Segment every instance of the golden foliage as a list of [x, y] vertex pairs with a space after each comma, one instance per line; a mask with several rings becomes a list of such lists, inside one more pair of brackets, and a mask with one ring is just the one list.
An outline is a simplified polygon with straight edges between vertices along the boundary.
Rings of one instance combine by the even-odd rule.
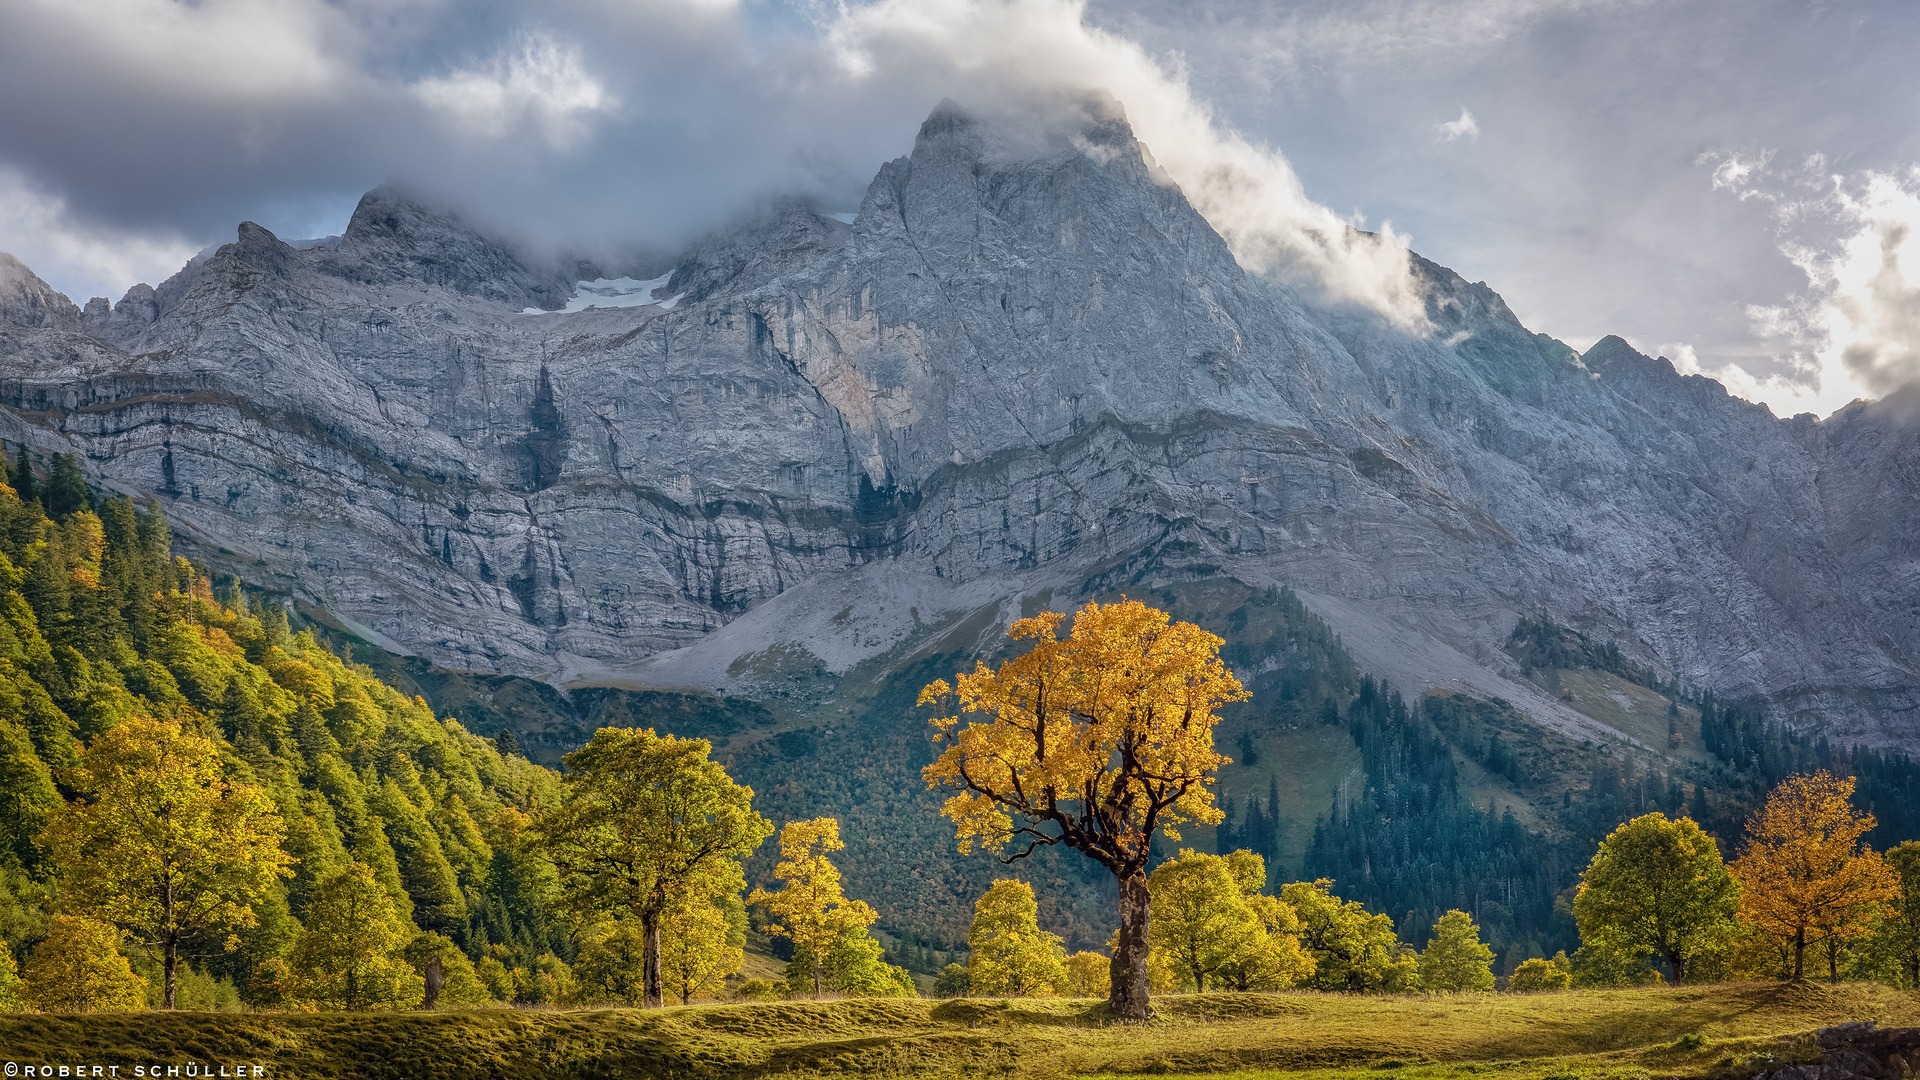
[[120, 935], [111, 927], [92, 919], [60, 914], [52, 919], [47, 936], [34, 950], [24, 965], [25, 999], [42, 1011], [69, 1013], [141, 1010], [146, 1005], [146, 982], [133, 972], [126, 957], [119, 951]]
[[1869, 932], [1881, 903], [1900, 896], [1898, 876], [1861, 838], [1878, 823], [1871, 814], [1858, 814], [1851, 805], [1854, 778], [1838, 778], [1824, 771], [1790, 777], [1773, 790], [1764, 806], [1749, 817], [1745, 847], [1730, 869], [1742, 885], [1741, 915], [1760, 930], [1793, 943], [1795, 978], [1804, 973], [1804, 947], [1811, 942], [1852, 940]]
[[964, 853], [976, 846], [997, 852], [1019, 839], [1027, 844], [1014, 858], [1038, 845], [1065, 842], [1121, 874], [1142, 868], [1154, 830], [1178, 841], [1178, 825], [1190, 821], [1214, 824], [1222, 820], [1209, 788], [1225, 759], [1212, 744], [1219, 706], [1249, 696], [1217, 655], [1223, 639], [1134, 600], [1108, 605], [1089, 603], [1077, 613], [1068, 639], [1058, 638], [1061, 613], [1049, 612], [1013, 623], [1008, 636], [1033, 648], [991, 670], [981, 663], [973, 673], [929, 684], [919, 695], [919, 705], [940, 704], [948, 713], [931, 721], [948, 746], [922, 773], [930, 786], [957, 789], [944, 805]]
[[1031, 885], [1014, 878], [996, 880], [977, 902], [968, 941], [969, 989], [973, 996], [1038, 997], [1064, 992], [1068, 979], [1062, 964], [1062, 950], [1058, 936], [1040, 930], [1037, 923], [1037, 905]]
[[76, 911], [117, 927], [162, 956], [167, 975], [164, 1006], [173, 1008], [177, 960], [196, 939], [210, 937], [230, 952], [239, 943], [233, 932], [256, 925], [255, 906], [265, 902], [278, 879], [291, 875], [292, 858], [281, 849], [284, 827], [272, 800], [257, 786], [228, 781], [214, 741], [185, 731], [178, 723], [137, 718], [126, 720], [98, 736], [83, 753], [71, 783], [87, 798], [57, 806], [43, 839], [62, 876], [68, 905]]
[[775, 875], [785, 886], [776, 892], [755, 888], [746, 903], [763, 905], [780, 921], [766, 927], [766, 933], [791, 939], [796, 949], [812, 958], [811, 971], [815, 996], [821, 992], [821, 962], [838, 936], [850, 928], [864, 929], [875, 922], [879, 915], [865, 902], [844, 897], [840, 873], [828, 856], [844, 848], [835, 817], [789, 822], [780, 832], [781, 860], [776, 864]]

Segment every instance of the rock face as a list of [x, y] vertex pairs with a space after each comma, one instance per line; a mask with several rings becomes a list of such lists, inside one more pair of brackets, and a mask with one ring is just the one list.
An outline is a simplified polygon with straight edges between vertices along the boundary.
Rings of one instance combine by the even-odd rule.
[[1360, 661], [1411, 691], [1451, 686], [1507, 696], [1547, 724], [1590, 724], [1522, 682], [1500, 647], [1520, 613], [1546, 613], [1723, 695], [1766, 694], [1785, 713], [1846, 739], [1920, 747], [1920, 435], [1901, 400], [1786, 421], [1609, 337], [1584, 354], [1524, 329], [1494, 292], [1416, 258], [1435, 333], [1411, 336], [1363, 313], [1315, 310], [1283, 286], [1243, 271], [1219, 236], [1152, 167], [1121, 117], [1095, 105], [1072, 135], [1014, 152], [957, 109], [943, 105], [924, 126], [911, 154], [882, 167], [851, 226], [793, 204], [690, 250], [650, 305], [556, 314], [571, 286], [448, 215], [384, 189], [363, 199], [339, 245], [296, 251], [257, 226], [161, 285], [84, 316], [13, 262], [0, 263], [0, 438], [80, 454], [107, 487], [160, 497], [197, 559], [310, 600], [379, 644], [448, 665], [574, 682], [607, 679], [745, 689], [775, 646], [802, 648], [830, 672], [977, 613], [1217, 574], [1291, 586], [1343, 634]]

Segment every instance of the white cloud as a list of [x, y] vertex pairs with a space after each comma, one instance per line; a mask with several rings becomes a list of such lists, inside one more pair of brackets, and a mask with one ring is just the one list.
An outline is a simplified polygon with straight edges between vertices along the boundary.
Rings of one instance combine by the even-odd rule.
[[65, 283], [67, 288], [86, 287], [69, 296], [78, 305], [99, 294], [116, 302], [128, 286], [139, 281], [157, 284], [184, 264], [195, 252], [195, 246], [177, 236], [105, 228], [74, 219], [62, 199], [37, 189], [15, 170], [0, 167], [0, 235], [6, 242], [2, 247], [44, 278]]
[[1714, 163], [1713, 186], [1746, 201], [1753, 198], [1771, 204], [1781, 252], [1806, 276], [1806, 291], [1775, 304], [1749, 304], [1744, 311], [1752, 334], [1769, 348], [1779, 371], [1760, 378], [1738, 362], [1707, 372], [1740, 396], [1770, 404], [1778, 414], [1809, 411], [1825, 415], [1857, 398], [1878, 398], [1920, 377], [1920, 165], [1897, 172], [1866, 171], [1851, 177], [1828, 173], [1825, 157], [1812, 155], [1796, 169], [1783, 173], [1770, 170], [1771, 152], [1752, 155], [1702, 156], [1701, 164]]
[[1444, 121], [1435, 125], [1443, 141], [1452, 142], [1464, 137], [1476, 141], [1480, 134], [1480, 128], [1476, 120], [1467, 108], [1463, 106], [1459, 117], [1452, 121]]
[[[0, 98], [30, 92], [79, 116], [111, 116], [117, 138], [29, 123], [0, 112], [0, 159], [65, 197], [73, 221], [136, 220], [160, 208], [195, 220], [205, 242], [228, 238], [235, 218], [270, 219], [274, 203], [299, 196], [332, 204], [389, 178], [447, 196], [501, 229], [577, 250], [627, 241], [674, 246], [773, 195], [816, 194], [844, 206], [885, 159], [904, 151], [920, 121], [943, 96], [989, 112], [1061, 90], [1107, 89], [1122, 102], [1142, 141], [1250, 269], [1282, 275], [1329, 301], [1369, 306], [1407, 327], [1424, 326], [1423, 306], [1408, 273], [1406, 239], [1384, 224], [1369, 236], [1312, 198], [1280, 151], [1242, 136], [1195, 94], [1177, 57], [1154, 57], [1132, 40], [1087, 25], [1085, 0], [887, 0], [798, 6], [778, 31], [752, 20], [765, 5], [667, 0], [586, 0], [541, 7], [538, 25], [502, 0], [447, 5], [436, 0], [204, 0], [103, 0], [113, 18], [81, 17], [73, 6], [26, 0], [32, 14], [0, 3]], [[0, 249], [22, 243], [0, 232]]]
[[528, 36], [517, 48], [502, 51], [484, 64], [418, 82], [413, 89], [423, 101], [469, 131], [491, 138], [506, 137], [530, 129], [555, 149], [564, 149], [579, 142], [587, 133], [592, 114], [610, 112], [616, 103], [612, 94], [586, 70], [578, 49], [558, 42], [543, 33]]
[[1424, 303], [1408, 271], [1407, 239], [1385, 222], [1372, 234], [1357, 232], [1350, 221], [1311, 199], [1291, 165], [1277, 149], [1252, 142], [1220, 120], [1192, 89], [1178, 63], [1157, 61], [1135, 42], [1087, 26], [1079, 0], [883, 0], [866, 6], [840, 8], [825, 36], [844, 75], [876, 86], [910, 80], [913, 72], [932, 72], [965, 104], [1060, 88], [1109, 90], [1120, 100], [1140, 141], [1251, 270], [1286, 276], [1331, 300], [1368, 306], [1408, 329], [1425, 328]]

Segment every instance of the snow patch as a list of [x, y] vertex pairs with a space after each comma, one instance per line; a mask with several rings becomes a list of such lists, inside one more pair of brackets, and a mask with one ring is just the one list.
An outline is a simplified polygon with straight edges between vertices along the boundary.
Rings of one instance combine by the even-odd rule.
[[857, 217], [857, 212], [840, 212], [827, 215], [830, 219], [849, 225], [853, 224]]
[[628, 277], [577, 282], [575, 291], [564, 308], [553, 311], [530, 307], [523, 310], [522, 314], [530, 315], [578, 313], [596, 308], [616, 308], [657, 306], [664, 311], [672, 310], [684, 293], [664, 301], [653, 300], [653, 293], [667, 284], [671, 277], [670, 273], [653, 279], [639, 280]]

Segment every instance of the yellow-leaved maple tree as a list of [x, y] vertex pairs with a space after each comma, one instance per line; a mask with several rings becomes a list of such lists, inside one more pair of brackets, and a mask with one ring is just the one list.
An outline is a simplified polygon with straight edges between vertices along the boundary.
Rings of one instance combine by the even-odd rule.
[[66, 907], [125, 932], [138, 944], [159, 954], [164, 972], [163, 1008], [175, 1007], [178, 963], [185, 956], [233, 950], [239, 943], [236, 931], [257, 925], [256, 906], [264, 903], [280, 878], [290, 876], [292, 859], [282, 849], [285, 827], [271, 798], [258, 786], [229, 780], [216, 743], [171, 721], [133, 717], [97, 735], [67, 778], [80, 797], [56, 809], [41, 839], [60, 871]]
[[1792, 941], [1795, 979], [1804, 976], [1804, 950], [1810, 941], [1828, 942], [1831, 976], [1837, 981], [1839, 943], [1867, 932], [1881, 902], [1899, 897], [1899, 877], [1861, 838], [1878, 823], [1871, 814], [1857, 814], [1850, 801], [1856, 783], [1852, 777], [1840, 778], [1824, 771], [1789, 777], [1770, 793], [1766, 804], [1750, 816], [1742, 854], [1729, 868], [1742, 885], [1740, 908], [1745, 919], [1763, 931]]
[[870, 927], [879, 916], [866, 902], [844, 896], [841, 874], [828, 855], [843, 848], [837, 818], [825, 817], [787, 823], [780, 832], [781, 857], [774, 874], [785, 886], [776, 892], [757, 888], [748, 896], [747, 904], [763, 904], [780, 922], [766, 926], [766, 933], [787, 938], [809, 958], [814, 997], [821, 996], [823, 964], [834, 941], [845, 931]]
[[1178, 825], [1191, 821], [1217, 825], [1221, 818], [1210, 789], [1223, 758], [1212, 742], [1218, 707], [1249, 696], [1218, 656], [1222, 638], [1135, 600], [1088, 604], [1076, 614], [1068, 638], [1057, 635], [1065, 614], [1048, 612], [1013, 623], [1008, 635], [1032, 648], [992, 670], [982, 663], [972, 672], [925, 686], [918, 704], [940, 706], [944, 714], [931, 721], [946, 749], [922, 772], [930, 787], [955, 789], [945, 804], [963, 854], [979, 846], [1009, 864], [1044, 845], [1064, 845], [1098, 862], [1116, 877], [1119, 888], [1119, 926], [1111, 965], [1110, 1008], [1121, 1018], [1150, 1017], [1148, 959], [1150, 904], [1147, 869], [1151, 839], [1157, 830], [1178, 841]]

